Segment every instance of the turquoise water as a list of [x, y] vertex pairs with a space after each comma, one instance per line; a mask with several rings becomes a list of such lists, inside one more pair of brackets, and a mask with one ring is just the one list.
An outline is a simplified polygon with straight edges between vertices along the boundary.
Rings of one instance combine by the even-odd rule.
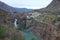
[[21, 31], [25, 37], [26, 39], [27, 40], [39, 40], [38, 37], [32, 34], [24, 32]]
[[[20, 32], [25, 36], [26, 40], [38, 40], [38, 37], [32, 34], [22, 31]], [[15, 19], [14, 24], [17, 29], [18, 24], [17, 26], [17, 19]]]

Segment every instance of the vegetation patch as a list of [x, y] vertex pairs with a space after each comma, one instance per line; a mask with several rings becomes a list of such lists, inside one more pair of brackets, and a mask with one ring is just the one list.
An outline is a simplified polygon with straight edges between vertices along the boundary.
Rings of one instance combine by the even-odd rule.
[[4, 35], [5, 31], [4, 29], [0, 29], [0, 38], [4, 38], [5, 37], [5, 33]]
[[55, 19], [59, 18], [59, 16], [57, 15], [47, 14], [43, 14], [36, 17], [37, 20], [44, 20], [48, 18]]

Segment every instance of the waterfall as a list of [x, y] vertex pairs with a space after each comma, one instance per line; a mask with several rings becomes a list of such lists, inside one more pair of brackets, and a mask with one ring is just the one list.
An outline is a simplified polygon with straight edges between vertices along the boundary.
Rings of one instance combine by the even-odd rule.
[[15, 27], [17, 28], [18, 24], [17, 26], [17, 19], [15, 19], [14, 22]]

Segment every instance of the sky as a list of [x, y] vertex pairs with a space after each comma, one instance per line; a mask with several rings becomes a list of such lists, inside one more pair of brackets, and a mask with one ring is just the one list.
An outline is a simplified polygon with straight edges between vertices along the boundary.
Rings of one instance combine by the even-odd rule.
[[47, 5], [51, 3], [52, 0], [0, 0], [1, 1], [13, 7], [19, 8], [23, 8], [34, 9], [38, 9], [46, 7]]

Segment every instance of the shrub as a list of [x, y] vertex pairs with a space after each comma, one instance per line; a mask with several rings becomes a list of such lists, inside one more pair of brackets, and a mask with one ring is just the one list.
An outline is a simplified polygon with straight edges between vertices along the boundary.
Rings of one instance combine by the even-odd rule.
[[32, 40], [35, 40], [35, 38], [32, 38]]
[[4, 35], [5, 31], [4, 29], [0, 29], [0, 38], [4, 38], [5, 37], [5, 33]]

